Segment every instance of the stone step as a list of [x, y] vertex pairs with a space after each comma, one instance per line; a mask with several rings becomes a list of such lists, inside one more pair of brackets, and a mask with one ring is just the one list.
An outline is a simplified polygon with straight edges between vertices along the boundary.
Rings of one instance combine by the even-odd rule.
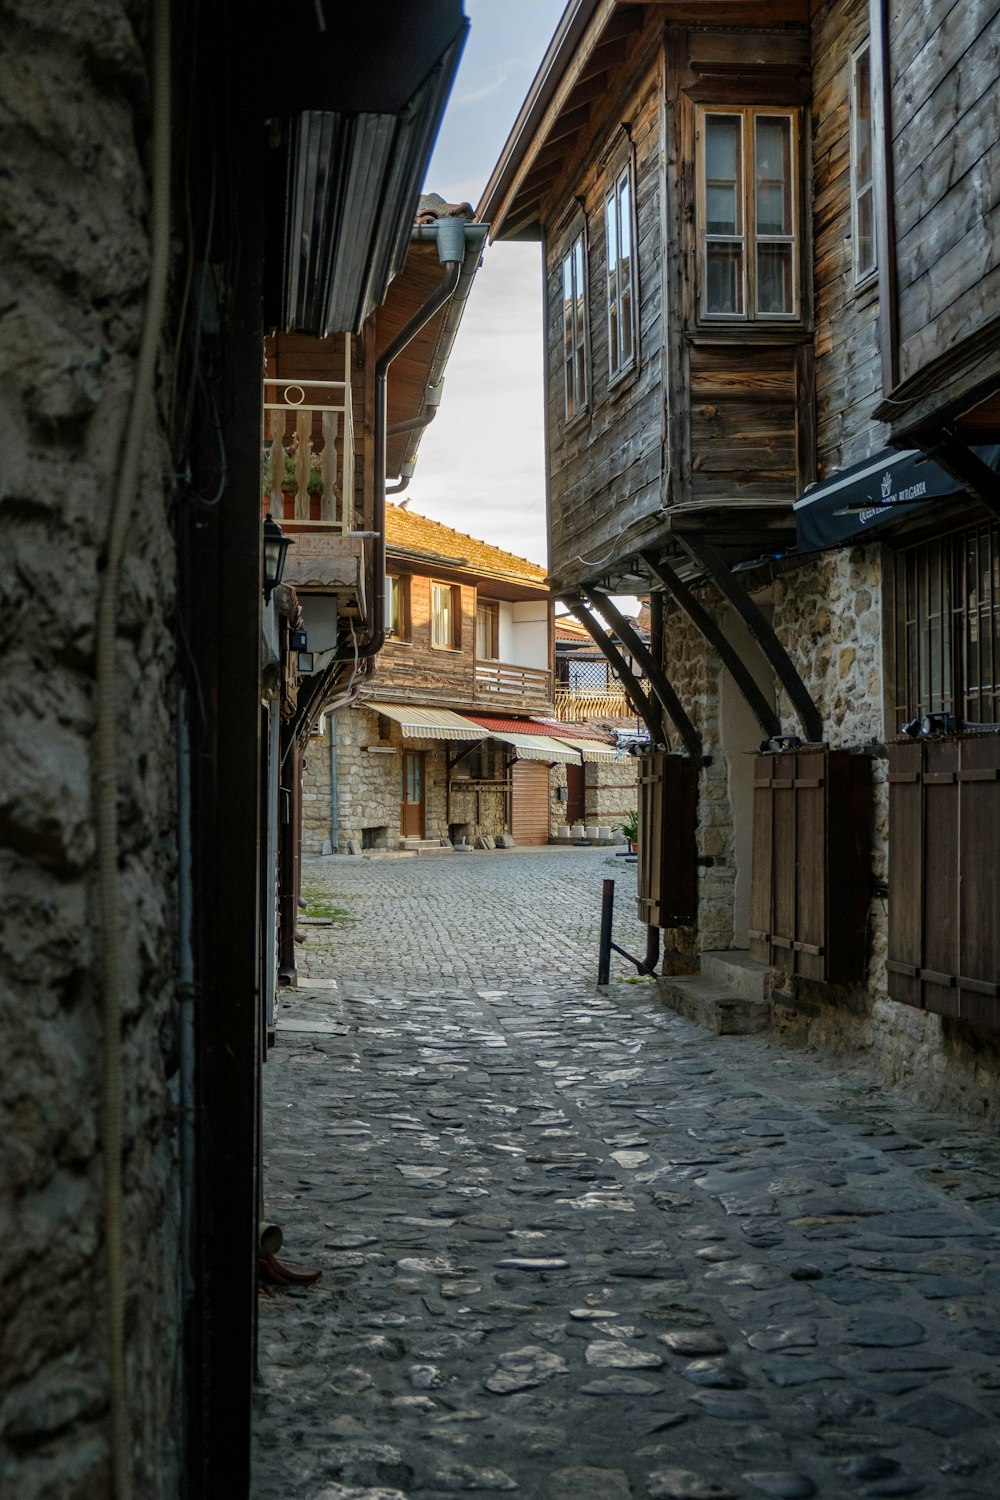
[[442, 844], [440, 840], [420, 839], [407, 837], [401, 840], [400, 849], [404, 851], [417, 854], [421, 856], [454, 854], [453, 846], [449, 843]]
[[714, 980], [701, 976], [672, 976], [660, 975], [657, 979], [659, 993], [666, 1004], [680, 1015], [719, 1035], [744, 1035], [768, 1029], [771, 1021], [771, 1005], [769, 1000], [748, 998], [729, 989]]
[[708, 951], [701, 955], [700, 976], [714, 982], [723, 988], [747, 999], [762, 1001], [768, 999], [770, 994], [771, 970], [766, 966], [755, 961], [745, 949]]

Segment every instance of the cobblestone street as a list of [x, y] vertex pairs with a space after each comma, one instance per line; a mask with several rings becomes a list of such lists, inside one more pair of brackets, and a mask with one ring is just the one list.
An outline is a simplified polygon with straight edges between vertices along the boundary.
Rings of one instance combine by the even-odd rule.
[[595, 989], [601, 881], [612, 873], [619, 883], [615, 940], [641, 955], [646, 933], [634, 920], [634, 871], [605, 850], [516, 851], [415, 860], [311, 859], [304, 868], [311, 915], [298, 978], [264, 1073], [266, 1213], [285, 1230], [283, 1257], [322, 1269], [318, 1285], [261, 1294], [254, 1500], [440, 1500], [456, 1494], [517, 1492], [527, 1500], [741, 1500], [863, 1496], [996, 1497], [1000, 1488], [1000, 1143], [884, 1094], [859, 1069], [838, 1071], [758, 1037], [716, 1037], [677, 1017], [616, 957], [608, 991]]

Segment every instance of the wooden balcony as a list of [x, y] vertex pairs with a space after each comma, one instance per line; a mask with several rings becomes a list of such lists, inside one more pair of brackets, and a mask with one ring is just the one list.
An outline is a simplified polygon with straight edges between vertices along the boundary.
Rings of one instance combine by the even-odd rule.
[[477, 705], [494, 710], [512, 709], [516, 708], [552, 711], [552, 673], [545, 670], [492, 661], [476, 661], [474, 668], [474, 697]]
[[601, 691], [571, 688], [560, 686], [555, 690], [555, 712], [558, 719], [564, 722], [578, 722], [593, 718], [597, 719], [634, 717], [634, 713], [623, 690], [619, 688], [606, 689]]

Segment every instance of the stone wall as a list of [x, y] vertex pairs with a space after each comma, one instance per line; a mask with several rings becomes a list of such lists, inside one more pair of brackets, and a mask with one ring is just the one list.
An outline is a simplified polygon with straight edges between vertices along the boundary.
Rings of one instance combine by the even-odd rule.
[[[404, 749], [424, 754], [425, 838], [446, 839], [452, 829], [472, 843], [482, 834], [495, 836], [509, 828], [505, 783], [463, 785], [462, 777], [453, 778], [450, 817], [446, 793], [446, 747], [443, 741], [406, 738], [395, 721], [385, 721], [385, 735], [380, 737], [378, 716], [363, 707], [338, 710], [335, 717], [338, 811], [337, 848], [345, 853], [348, 841], [391, 850], [399, 846], [402, 755]], [[310, 739], [303, 782], [303, 852], [320, 855], [331, 835], [331, 718], [326, 718], [324, 733]]]
[[[23, 1500], [86, 1500], [107, 1494], [107, 1317], [100, 1138], [101, 1018], [93, 807], [94, 625], [114, 480], [142, 318], [148, 259], [146, 178], [137, 146], [148, 134], [143, 46], [144, 7], [103, 0], [57, 8], [14, 0], [5, 10], [5, 49], [0, 56], [0, 318], [0, 515], [4, 562], [0, 574], [0, 762], [0, 884], [9, 896], [0, 913], [0, 1116], [2, 1197], [9, 1214], [0, 1249], [0, 1435], [0, 1489]], [[144, 467], [118, 599], [120, 918], [125, 975], [123, 1044], [127, 1369], [138, 1496], [177, 1495], [183, 1427], [179, 1393], [179, 1219], [176, 1144], [174, 649], [171, 634], [174, 547], [162, 483], [170, 462], [160, 430], [151, 424], [144, 440]]]

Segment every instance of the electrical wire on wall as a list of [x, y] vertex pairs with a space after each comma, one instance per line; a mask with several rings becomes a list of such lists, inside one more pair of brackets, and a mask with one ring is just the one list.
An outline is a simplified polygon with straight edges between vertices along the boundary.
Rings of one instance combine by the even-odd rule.
[[151, 11], [150, 269], [141, 339], [112, 506], [97, 605], [94, 762], [98, 892], [103, 1033], [102, 1080], [102, 1136], [104, 1175], [105, 1255], [108, 1291], [109, 1431], [111, 1493], [115, 1500], [128, 1500], [131, 1495], [131, 1445], [124, 1337], [125, 1289], [122, 1176], [123, 1107], [121, 1034], [124, 979], [119, 923], [118, 752], [116, 718], [116, 629], [121, 571], [139, 482], [148, 419], [152, 410], [156, 363], [164, 322], [170, 255], [170, 0], [153, 0]]

